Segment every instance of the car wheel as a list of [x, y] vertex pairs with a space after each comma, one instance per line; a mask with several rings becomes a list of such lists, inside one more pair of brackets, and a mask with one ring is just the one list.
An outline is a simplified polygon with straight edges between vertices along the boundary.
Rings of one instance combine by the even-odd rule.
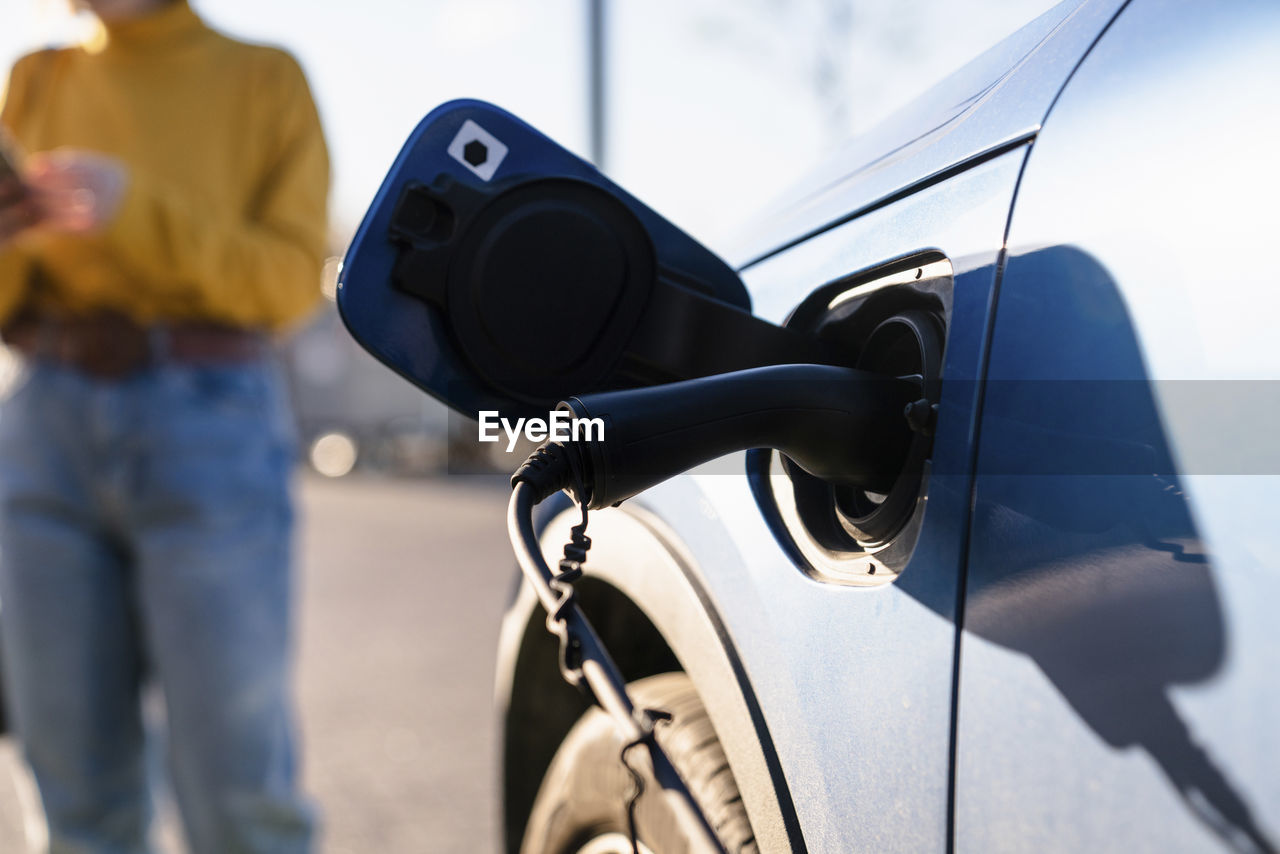
[[[532, 808], [521, 849], [522, 854], [631, 854], [626, 806], [635, 786], [631, 775], [620, 760], [623, 742], [610, 717], [595, 707], [583, 714], [562, 742], [549, 767]], [[757, 847], [734, 777], [709, 719], [689, 677], [674, 671], [631, 682], [627, 689], [638, 707], [664, 710], [672, 720], [658, 724], [657, 739], [683, 778], [726, 850], [732, 854], [755, 854]], [[642, 852], [686, 851], [688, 842], [653, 778], [642, 748], [635, 748], [628, 756], [645, 781], [645, 792], [636, 805], [636, 823]]]

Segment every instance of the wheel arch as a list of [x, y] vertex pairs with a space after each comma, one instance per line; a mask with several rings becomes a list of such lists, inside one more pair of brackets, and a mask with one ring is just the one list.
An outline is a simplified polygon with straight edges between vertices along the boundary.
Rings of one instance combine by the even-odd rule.
[[[698, 583], [690, 556], [659, 517], [637, 504], [591, 517], [592, 548], [585, 577], [576, 585], [580, 603], [628, 681], [671, 670], [688, 672], [725, 751], [762, 852], [805, 851], [790, 796], [769, 734], [744, 668], [713, 606]], [[559, 677], [557, 641], [546, 632], [543, 614], [529, 586], [521, 584], [503, 623], [499, 647], [496, 692], [501, 734], [503, 850], [515, 853], [540, 782], [559, 743], [590, 703]], [[548, 558], [556, 558], [577, 512], [560, 506], [542, 530], [542, 545]]]

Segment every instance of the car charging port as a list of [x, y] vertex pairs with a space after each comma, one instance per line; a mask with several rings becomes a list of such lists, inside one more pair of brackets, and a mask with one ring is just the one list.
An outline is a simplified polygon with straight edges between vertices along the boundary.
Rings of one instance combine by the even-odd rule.
[[857, 368], [919, 382], [924, 407], [930, 411], [915, 426], [915, 436], [902, 470], [887, 493], [854, 488], [835, 488], [833, 492], [838, 519], [856, 541], [870, 545], [889, 543], [910, 517], [917, 498], [924, 465], [931, 448], [932, 430], [942, 347], [942, 331], [936, 318], [925, 310], [911, 309], [894, 315], [879, 323], [863, 346]]
[[929, 252], [897, 260], [880, 268], [832, 283], [816, 291], [794, 311], [786, 326], [805, 332], [838, 349], [849, 367], [914, 383], [919, 395], [907, 417], [914, 433], [900, 469], [888, 488], [874, 489], [817, 478], [782, 454], [767, 451], [754, 455], [751, 464], [769, 487], [758, 497], [778, 512], [771, 514], [783, 526], [812, 574], [825, 580], [853, 584], [878, 584], [892, 579], [902, 570], [917, 540], [924, 514], [947, 327], [951, 313], [952, 266], [940, 253]]

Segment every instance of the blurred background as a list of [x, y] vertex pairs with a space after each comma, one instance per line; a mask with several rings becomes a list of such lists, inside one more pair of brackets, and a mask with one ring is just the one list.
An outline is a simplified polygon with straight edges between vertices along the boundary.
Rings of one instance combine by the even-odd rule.
[[[449, 432], [463, 427], [436, 404], [363, 354], [344, 333], [332, 302], [340, 256], [404, 139], [431, 107], [457, 97], [494, 101], [601, 167], [612, 179], [732, 262], [733, 234], [744, 221], [768, 217], [771, 202], [847, 137], [869, 128], [956, 68], [1053, 5], [1047, 0], [409, 0], [190, 0], [208, 23], [242, 38], [282, 45], [295, 54], [308, 74], [331, 147], [334, 183], [324, 308], [285, 346], [307, 466], [300, 480], [302, 605], [299, 684], [306, 780], [325, 813], [326, 852], [490, 851], [496, 844], [495, 723], [490, 706], [498, 622], [515, 575], [503, 532], [503, 478], [458, 476], [460, 445], [450, 451]], [[7, 69], [26, 50], [82, 39], [91, 22], [70, 12], [68, 0], [0, 0], [0, 65]], [[0, 746], [0, 851], [17, 851], [39, 807], [7, 739]], [[162, 850], [181, 851], [170, 822], [160, 823]]]

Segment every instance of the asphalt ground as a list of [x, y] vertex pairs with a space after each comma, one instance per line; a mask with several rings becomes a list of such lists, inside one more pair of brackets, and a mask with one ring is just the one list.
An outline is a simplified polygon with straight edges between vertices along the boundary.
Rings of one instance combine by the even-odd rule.
[[[498, 835], [496, 786], [497, 728], [492, 699], [498, 625], [514, 583], [514, 565], [505, 536], [506, 493], [499, 478], [451, 477], [428, 481], [355, 478], [329, 481], [310, 475], [299, 482], [299, 651], [297, 691], [303, 738], [303, 777], [324, 818], [321, 851], [331, 854], [422, 854], [496, 851]], [[24, 851], [24, 824], [40, 824], [38, 806], [11, 739], [0, 740], [0, 853]], [[162, 807], [156, 849], [166, 854], [183, 851], [171, 812]]]

